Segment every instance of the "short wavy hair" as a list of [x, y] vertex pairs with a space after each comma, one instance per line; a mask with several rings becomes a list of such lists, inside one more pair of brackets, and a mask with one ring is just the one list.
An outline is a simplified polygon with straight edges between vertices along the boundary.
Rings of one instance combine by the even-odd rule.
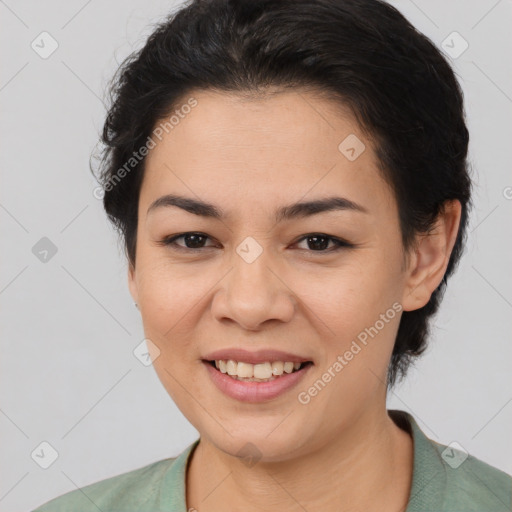
[[410, 364], [425, 350], [430, 332], [430, 319], [437, 311], [449, 277], [454, 271], [464, 249], [471, 197], [471, 182], [467, 160], [469, 136], [465, 121], [463, 94], [450, 65], [433, 43], [414, 28], [398, 10], [381, 0], [193, 0], [184, 4], [155, 27], [142, 49], [133, 53], [121, 64], [109, 87], [110, 103], [101, 138], [103, 145], [97, 177], [104, 191], [103, 202], [106, 213], [121, 236], [130, 266], [135, 266], [139, 193], [143, 179], [145, 158], [133, 159], [134, 153], [144, 146], [158, 121], [169, 115], [192, 90], [214, 90], [252, 96], [265, 95], [270, 86], [283, 90], [307, 89], [316, 91], [350, 109], [363, 132], [374, 140], [380, 171], [396, 196], [404, 252], [413, 246], [416, 234], [430, 231], [447, 200], [455, 199], [461, 202], [462, 212], [458, 233], [444, 277], [426, 305], [420, 309], [403, 312], [388, 369], [387, 384], [389, 389], [404, 377]]

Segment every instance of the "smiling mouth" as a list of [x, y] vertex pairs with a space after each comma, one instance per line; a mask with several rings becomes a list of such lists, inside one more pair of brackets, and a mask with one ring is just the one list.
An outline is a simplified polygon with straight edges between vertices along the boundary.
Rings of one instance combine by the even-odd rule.
[[284, 376], [299, 372], [309, 366], [313, 365], [312, 361], [298, 363], [277, 361], [254, 364], [229, 360], [221, 360], [213, 361], [204, 360], [205, 363], [211, 366], [221, 373], [236, 380], [247, 382], [268, 382], [282, 378]]

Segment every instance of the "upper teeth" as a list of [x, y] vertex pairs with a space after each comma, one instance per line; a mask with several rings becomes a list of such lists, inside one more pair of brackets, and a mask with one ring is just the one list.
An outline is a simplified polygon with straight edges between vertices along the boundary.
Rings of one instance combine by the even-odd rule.
[[301, 363], [285, 362], [278, 361], [272, 362], [266, 362], [254, 365], [249, 363], [239, 362], [232, 360], [215, 360], [215, 365], [222, 373], [226, 373], [229, 375], [247, 378], [267, 379], [273, 376], [279, 376], [285, 373], [290, 373], [300, 368]]

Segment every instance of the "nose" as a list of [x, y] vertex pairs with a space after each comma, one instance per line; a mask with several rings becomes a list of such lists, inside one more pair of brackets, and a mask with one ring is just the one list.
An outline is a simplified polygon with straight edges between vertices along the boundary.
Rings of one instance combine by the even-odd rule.
[[232, 269], [219, 284], [220, 288], [215, 292], [212, 304], [212, 313], [218, 321], [225, 322], [229, 320], [235, 322], [245, 330], [260, 330], [265, 323], [273, 321], [290, 322], [296, 309], [296, 297], [291, 287], [287, 282], [283, 271], [279, 272], [279, 266], [271, 261], [264, 250], [254, 261], [250, 262], [235, 253], [232, 259]]

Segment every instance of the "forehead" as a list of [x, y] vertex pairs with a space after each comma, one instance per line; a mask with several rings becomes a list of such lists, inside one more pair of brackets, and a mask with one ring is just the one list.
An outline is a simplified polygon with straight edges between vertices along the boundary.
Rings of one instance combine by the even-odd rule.
[[[348, 107], [337, 101], [326, 99], [311, 91], [294, 91], [277, 90], [264, 94], [254, 95], [201, 90], [192, 92], [176, 103], [175, 112], [184, 109], [192, 97], [196, 105], [178, 118], [173, 115], [175, 124], [162, 134], [165, 141], [162, 147], [169, 143], [177, 146], [193, 134], [197, 146], [203, 151], [214, 149], [219, 156], [233, 154], [237, 148], [239, 155], [256, 147], [281, 147], [295, 150], [302, 149], [302, 153], [311, 152], [323, 140], [322, 146], [333, 145], [336, 150], [340, 138], [349, 134], [360, 134], [360, 130]], [[164, 126], [166, 118], [156, 124]], [[175, 137], [167, 137], [172, 132]]]
[[[195, 106], [174, 117], [175, 122], [160, 134], [160, 139], [153, 137], [156, 144], [146, 158], [144, 179], [141, 194], [141, 202], [147, 205], [164, 193], [181, 193], [206, 198], [217, 204], [235, 204], [241, 200], [247, 206], [249, 198], [254, 208], [274, 202], [287, 204], [302, 197], [315, 198], [336, 192], [360, 204], [382, 203], [389, 206], [390, 192], [379, 171], [372, 142], [365, 137], [349, 110], [339, 103], [307, 92], [281, 92], [264, 97], [252, 97], [209, 91], [195, 91], [184, 97], [175, 107], [176, 112], [193, 97]], [[165, 119], [154, 126], [164, 126]]]

